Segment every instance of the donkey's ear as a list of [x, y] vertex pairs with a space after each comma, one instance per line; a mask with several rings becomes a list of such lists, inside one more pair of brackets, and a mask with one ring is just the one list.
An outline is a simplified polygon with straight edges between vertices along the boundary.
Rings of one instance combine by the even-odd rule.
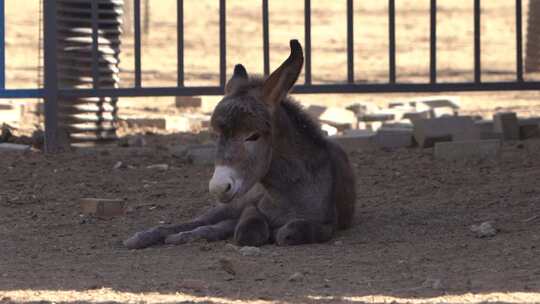
[[248, 75], [246, 70], [244, 66], [240, 64], [237, 64], [234, 69], [233, 75], [227, 83], [225, 87], [225, 95], [228, 95], [235, 91], [237, 88], [248, 80]]
[[291, 40], [290, 43], [291, 52], [289, 57], [284, 61], [280, 67], [273, 72], [263, 84], [263, 99], [272, 109], [279, 104], [291, 89], [295, 83], [301, 71], [304, 61], [302, 48], [300, 44], [297, 40]]

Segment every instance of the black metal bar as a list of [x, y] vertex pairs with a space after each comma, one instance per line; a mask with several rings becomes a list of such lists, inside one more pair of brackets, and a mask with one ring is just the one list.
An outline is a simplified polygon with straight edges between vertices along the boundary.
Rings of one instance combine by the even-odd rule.
[[92, 34], [92, 74], [93, 88], [99, 88], [99, 61], [98, 57], [99, 43], [99, 22], [98, 24], [99, 13], [98, 8], [99, 10], [98, 1], [96, 0], [91, 0], [91, 12]]
[[354, 5], [353, 0], [347, 0], [347, 73], [348, 77], [347, 78], [349, 83], [354, 83]]
[[0, 98], [43, 98], [44, 96], [44, 90], [42, 89], [8, 89], [6, 90], [0, 90]]
[[[510, 82], [494, 82], [476, 83], [472, 82], [454, 83], [420, 83], [372, 84], [358, 83], [350, 84], [346, 83], [338, 84], [300, 85], [293, 86], [292, 93], [305, 94], [328, 93], [399, 93], [422, 92], [438, 92], [501, 91], [540, 90], [540, 81], [517, 82], [512, 81]], [[59, 92], [61, 97], [126, 97], [149, 96], [185, 96], [208, 95], [223, 95], [223, 87], [211, 86], [209, 87], [156, 87], [134, 88], [106, 88], [94, 90], [95, 89], [61, 89]]]
[[134, 45], [135, 51], [134, 49], [135, 65], [135, 87], [139, 88], [142, 86], [141, 73], [142, 75], [141, 68], [141, 5], [140, 0], [134, 0]]
[[184, 86], [184, 11], [183, 0], [177, 0], [177, 86], [181, 87]]
[[481, 25], [481, 11], [480, 0], [474, 0], [474, 79], [477, 84], [481, 82]]
[[430, 9], [430, 33], [431, 31], [430, 38], [430, 83], [437, 83], [437, 0], [431, 0]]
[[304, 10], [304, 18], [305, 18], [304, 22], [305, 44], [305, 83], [310, 85], [312, 81], [311, 76], [311, 0], [305, 0], [304, 5], [305, 3]]
[[268, 0], [263, 0], [262, 3], [262, 11], [263, 33], [263, 53], [264, 75], [268, 76], [270, 72], [270, 68], [269, 45], [269, 15]]
[[523, 44], [522, 40], [523, 40], [522, 17], [522, 0], [516, 0], [516, 73], [517, 73], [516, 77], [517, 81], [523, 81]]
[[44, 92], [45, 132], [44, 138], [45, 144], [45, 152], [52, 153], [59, 151], [58, 132], [58, 101], [57, 48], [57, 5], [56, 1], [47, 0], [43, 2], [44, 8], [43, 12], [44, 28]]
[[395, 0], [389, 0], [389, 83], [396, 83], [396, 47], [395, 24]]
[[226, 83], [226, 0], [219, 0], [219, 27], [220, 25], [219, 32], [220, 40], [219, 44], [220, 52], [220, 87], [224, 87]]

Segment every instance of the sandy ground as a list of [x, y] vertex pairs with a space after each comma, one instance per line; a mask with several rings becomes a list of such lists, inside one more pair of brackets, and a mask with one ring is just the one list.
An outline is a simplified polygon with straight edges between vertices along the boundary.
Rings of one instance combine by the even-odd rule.
[[[199, 142], [201, 138], [190, 135], [148, 136], [148, 146], [143, 148], [106, 147], [56, 155], [33, 153], [22, 155], [3, 154], [0, 160], [0, 215], [0, 302], [33, 303], [43, 300], [59, 303], [111, 303], [131, 302], [168, 303], [186, 301], [216, 303], [258, 302], [263, 303], [492, 303], [540, 303], [540, 189], [540, 141], [505, 145], [501, 158], [493, 161], [450, 163], [432, 160], [431, 150], [406, 149], [393, 152], [374, 149], [353, 152], [351, 158], [357, 177], [357, 212], [353, 229], [341, 232], [331, 243], [290, 247], [263, 246], [261, 257], [244, 257], [223, 242], [157, 247], [135, 251], [124, 249], [120, 242], [135, 231], [154, 225], [189, 220], [213, 202], [207, 192], [207, 183], [213, 167], [188, 164], [171, 156], [170, 147], [179, 142]], [[78, 200], [83, 197], [125, 198], [129, 211], [126, 216], [105, 220], [81, 216]], [[493, 220], [499, 231], [493, 238], [476, 238], [469, 226]], [[155, 171], [145, 166], [166, 162], [171, 168], [166, 171]], [[116, 161], [123, 161], [130, 169], [113, 170]], [[288, 281], [296, 271], [303, 275], [299, 281]]]

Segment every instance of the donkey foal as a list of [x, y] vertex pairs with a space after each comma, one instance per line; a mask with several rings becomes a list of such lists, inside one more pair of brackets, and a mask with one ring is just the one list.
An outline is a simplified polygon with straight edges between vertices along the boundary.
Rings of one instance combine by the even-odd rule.
[[142, 248], [159, 243], [180, 244], [200, 239], [211, 241], [227, 239], [232, 236], [239, 245], [258, 246], [272, 242], [282, 245], [291, 245], [329, 241], [336, 230], [351, 227], [355, 205], [355, 186], [354, 175], [346, 155], [341, 148], [326, 139], [318, 127], [298, 105], [287, 96], [299, 76], [303, 63], [302, 47], [297, 40], [290, 40], [291, 54], [267, 79], [250, 78], [242, 65], [235, 66], [233, 75], [226, 85], [224, 98], [217, 104], [211, 119], [212, 128], [217, 137], [217, 148], [214, 173], [209, 183], [209, 191], [217, 197], [218, 204], [190, 222], [177, 225], [159, 226], [137, 233], [123, 243], [130, 249]]

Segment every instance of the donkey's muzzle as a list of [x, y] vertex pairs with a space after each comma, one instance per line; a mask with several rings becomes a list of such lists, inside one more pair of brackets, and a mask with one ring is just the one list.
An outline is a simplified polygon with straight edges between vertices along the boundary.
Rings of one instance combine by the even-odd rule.
[[236, 183], [235, 182], [236, 178], [236, 174], [235, 170], [229, 167], [225, 166], [216, 166], [214, 173], [209, 183], [209, 190], [212, 195], [216, 196], [219, 201], [223, 203], [229, 202], [233, 198], [237, 191]]

